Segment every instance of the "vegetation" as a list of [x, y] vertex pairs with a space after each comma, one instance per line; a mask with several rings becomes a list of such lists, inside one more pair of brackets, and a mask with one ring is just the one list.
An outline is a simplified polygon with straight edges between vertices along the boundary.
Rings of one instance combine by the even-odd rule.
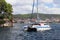
[[[14, 15], [14, 18], [26, 19], [29, 18], [36, 18], [37, 16], [36, 17], [37, 13], [34, 13], [33, 16], [30, 12], [30, 14], [20, 14]], [[41, 19], [52, 18], [52, 17], [55, 18], [60, 18], [60, 15], [58, 14], [46, 14], [38, 13], [38, 14]]]
[[[12, 5], [8, 3], [4, 0], [0, 0], [0, 24], [4, 23], [4, 20], [2, 19], [7, 18], [10, 20], [12, 19], [12, 13], [11, 15], [12, 11]], [[2, 20], [2, 21], [1, 22], [1, 20]]]

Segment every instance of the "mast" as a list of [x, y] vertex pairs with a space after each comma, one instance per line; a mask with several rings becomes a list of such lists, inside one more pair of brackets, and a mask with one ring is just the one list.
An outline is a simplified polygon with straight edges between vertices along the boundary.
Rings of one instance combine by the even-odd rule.
[[34, 8], [35, 0], [33, 0], [32, 5], [32, 9], [31, 20], [33, 18]]
[[32, 13], [33, 15], [34, 7], [35, 0], [33, 0], [32, 11]]
[[37, 1], [37, 14], [38, 12], [38, 0]]
[[[38, 8], [38, 0], [36, 0], [36, 11], [37, 15], [36, 13], [36, 19], [39, 19]], [[31, 19], [33, 18], [34, 8], [35, 4], [35, 0], [33, 0], [32, 10]]]
[[37, 9], [37, 21], [39, 19], [38, 8], [38, 0], [37, 1], [36, 7]]

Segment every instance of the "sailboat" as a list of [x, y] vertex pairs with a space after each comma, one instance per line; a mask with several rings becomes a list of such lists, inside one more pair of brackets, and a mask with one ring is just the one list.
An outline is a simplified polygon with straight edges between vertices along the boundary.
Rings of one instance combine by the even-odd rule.
[[[46, 23], [42, 23], [42, 21], [40, 24], [39, 20], [40, 22], [39, 18], [38, 11], [38, 0], [37, 1], [37, 18], [36, 22], [29, 25], [24, 26], [24, 30], [31, 32], [32, 31], [43, 31], [50, 30], [51, 29], [50, 25]], [[33, 0], [33, 5], [32, 12], [33, 14], [34, 6], [34, 0]]]

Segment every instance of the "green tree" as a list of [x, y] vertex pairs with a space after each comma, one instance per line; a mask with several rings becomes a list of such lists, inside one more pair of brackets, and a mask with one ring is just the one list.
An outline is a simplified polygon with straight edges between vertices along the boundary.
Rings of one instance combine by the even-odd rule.
[[5, 6], [4, 13], [5, 11], [4, 16], [10, 20], [12, 19], [12, 14], [11, 13], [13, 12], [12, 9], [13, 11], [12, 6], [13, 5], [7, 4]]
[[[1, 22], [2, 22], [1, 20], [3, 20], [4, 18], [8, 18], [10, 20], [12, 19], [12, 14], [11, 14], [13, 11], [12, 11], [13, 9], [12, 9], [12, 5], [8, 3], [5, 0], [0, 0], [0, 24], [2, 24]], [[1, 18], [3, 18], [1, 19]], [[4, 22], [4, 21], [3, 22]]]

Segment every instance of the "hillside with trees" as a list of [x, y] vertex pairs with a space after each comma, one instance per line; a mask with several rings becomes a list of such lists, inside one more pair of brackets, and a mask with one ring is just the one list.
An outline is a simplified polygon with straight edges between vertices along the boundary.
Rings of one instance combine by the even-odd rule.
[[[29, 18], [36, 18], [37, 17], [37, 13], [33, 13], [35, 14], [20, 14], [14, 15], [14, 18], [26, 19]], [[41, 19], [52, 18], [52, 17], [55, 18], [60, 18], [60, 14], [46, 14], [38, 13], [38, 14]]]

